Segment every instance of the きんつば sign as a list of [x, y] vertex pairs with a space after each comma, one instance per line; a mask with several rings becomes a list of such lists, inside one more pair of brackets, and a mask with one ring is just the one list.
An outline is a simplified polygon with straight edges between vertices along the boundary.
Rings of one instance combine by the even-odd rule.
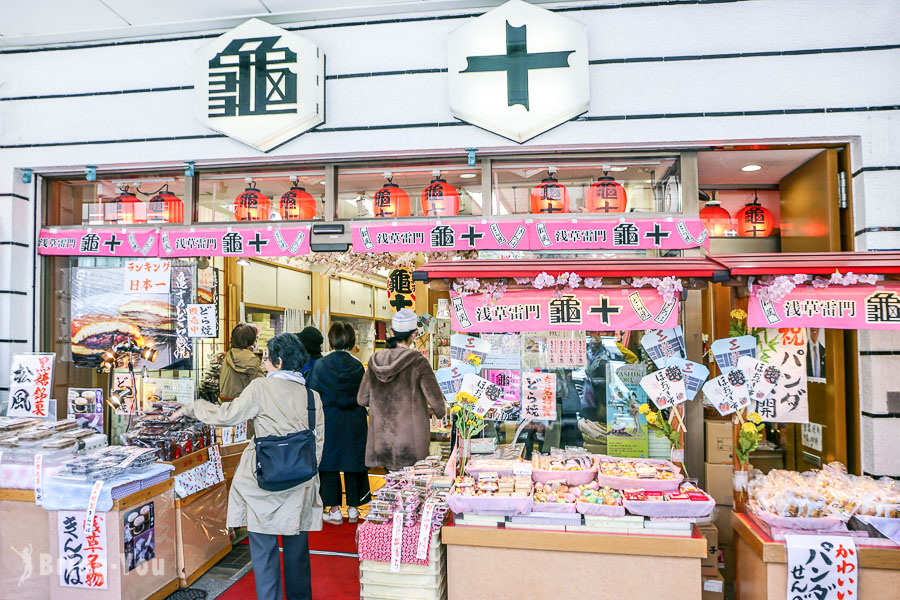
[[816, 288], [809, 286], [798, 286], [780, 300], [776, 302], [760, 298], [755, 290], [751, 294], [748, 307], [748, 325], [752, 327], [772, 328], [777, 327], [799, 327], [845, 329], [900, 329], [900, 287], [866, 285], [855, 287], [844, 287], [832, 285], [826, 288]]

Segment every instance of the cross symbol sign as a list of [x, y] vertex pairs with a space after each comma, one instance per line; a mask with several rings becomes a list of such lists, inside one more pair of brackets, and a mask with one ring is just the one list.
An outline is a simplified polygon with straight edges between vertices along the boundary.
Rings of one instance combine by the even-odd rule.
[[653, 245], [659, 247], [662, 239], [668, 238], [671, 234], [671, 232], [665, 232], [661, 231], [660, 223], [654, 223], [654, 231], [645, 233], [644, 238], [653, 238]]
[[257, 230], [254, 234], [254, 238], [248, 242], [248, 245], [254, 246], [255, 252], [258, 256], [261, 252], [262, 248], [268, 245], [268, 240], [263, 240], [260, 234]]
[[123, 242], [117, 239], [116, 235], [114, 232], [107, 241], [102, 243], [107, 246], [111, 254], [115, 254], [116, 250], [118, 246], [123, 244]]
[[475, 242], [486, 235], [483, 233], [476, 233], [474, 225], [468, 225], [468, 233], [460, 234], [460, 238], [468, 241], [469, 247], [475, 247]]
[[402, 309], [413, 305], [413, 302], [409, 300], [402, 294], [394, 294], [394, 297], [390, 300], [390, 305], [398, 311]]
[[601, 314], [601, 321], [606, 325], [610, 325], [610, 316], [612, 315], [621, 314], [622, 306], [610, 306], [609, 303], [608, 297], [601, 295], [601, 304], [598, 306], [592, 306], [588, 309], [590, 314]]

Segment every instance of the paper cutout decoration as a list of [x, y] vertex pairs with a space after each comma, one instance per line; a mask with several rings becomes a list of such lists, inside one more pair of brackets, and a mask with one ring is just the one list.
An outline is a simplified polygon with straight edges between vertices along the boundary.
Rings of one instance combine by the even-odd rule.
[[756, 339], [752, 334], [739, 337], [732, 337], [716, 340], [712, 343], [710, 348], [722, 373], [727, 373], [734, 369], [738, 368], [738, 359], [742, 356], [756, 357]]

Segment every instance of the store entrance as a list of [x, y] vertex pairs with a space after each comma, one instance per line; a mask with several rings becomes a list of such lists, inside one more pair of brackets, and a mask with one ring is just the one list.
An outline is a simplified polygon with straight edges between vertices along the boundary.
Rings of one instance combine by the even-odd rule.
[[[820, 148], [749, 150], [738, 149], [698, 153], [698, 170], [701, 193], [701, 218], [715, 210], [720, 218], [710, 230], [712, 234], [710, 248], [712, 254], [747, 254], [789, 252], [831, 252], [852, 250], [852, 204], [849, 184], [849, 148]], [[758, 462], [768, 468], [778, 467], [803, 471], [837, 460], [859, 470], [856, 362], [856, 332], [833, 329], [808, 329], [801, 331], [806, 348], [808, 425], [780, 424], [769, 432], [771, 452]], [[711, 340], [729, 337], [731, 298], [737, 288], [713, 283], [704, 303], [705, 320], [712, 333]], [[747, 298], [736, 297], [733, 306], [746, 307]], [[801, 430], [809, 427], [816, 435], [804, 437]]]

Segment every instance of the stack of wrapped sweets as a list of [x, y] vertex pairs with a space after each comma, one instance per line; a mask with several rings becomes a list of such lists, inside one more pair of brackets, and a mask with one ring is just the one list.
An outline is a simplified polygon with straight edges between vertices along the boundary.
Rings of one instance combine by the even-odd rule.
[[179, 402], [159, 401], [152, 404], [153, 410], [144, 414], [133, 429], [122, 435], [123, 444], [156, 449], [158, 460], [171, 461], [215, 444], [214, 431], [210, 426], [185, 416], [174, 420], [173, 415], [181, 406]]
[[801, 473], [781, 470], [772, 470], [767, 475], [756, 475], [748, 485], [749, 505], [756, 514], [761, 512], [783, 517], [819, 518], [834, 517], [847, 522], [854, 514], [877, 517], [900, 518], [900, 483], [888, 478], [875, 480], [867, 476], [849, 475], [842, 464], [834, 462], [827, 465], [820, 470]]
[[592, 469], [592, 460], [589, 454], [574, 454], [569, 451], [563, 451], [546, 455], [535, 455], [532, 462], [535, 470], [561, 472], [582, 471]]
[[546, 483], [535, 483], [533, 495], [534, 501], [538, 503], [573, 504], [581, 493], [576, 486], [569, 486], [559, 481], [553, 481]]
[[622, 504], [622, 493], [609, 487], [601, 487], [589, 484], [580, 486], [576, 489], [578, 493], [578, 501], [593, 504], [600, 504], [608, 506], [618, 506]]
[[404, 528], [413, 526], [420, 522], [425, 505], [430, 502], [434, 505], [431, 528], [435, 532], [443, 525], [448, 509], [446, 499], [453, 479], [439, 475], [444, 465], [439, 457], [429, 457], [401, 471], [392, 471], [385, 475], [385, 485], [372, 493], [373, 499], [369, 505], [369, 511], [365, 520], [370, 523], [381, 524], [392, 523], [396, 515], [402, 516]]
[[676, 474], [670, 466], [664, 463], [635, 460], [619, 460], [603, 459], [599, 461], [599, 471], [601, 475], [608, 476], [621, 477], [637, 479], [649, 479], [670, 480], [676, 478]]
[[105, 448], [92, 454], [75, 458], [65, 462], [55, 476], [55, 478], [82, 481], [111, 480], [121, 476], [126, 473], [142, 473], [156, 463], [156, 454], [152, 449], [148, 449], [128, 446], [115, 446]]

